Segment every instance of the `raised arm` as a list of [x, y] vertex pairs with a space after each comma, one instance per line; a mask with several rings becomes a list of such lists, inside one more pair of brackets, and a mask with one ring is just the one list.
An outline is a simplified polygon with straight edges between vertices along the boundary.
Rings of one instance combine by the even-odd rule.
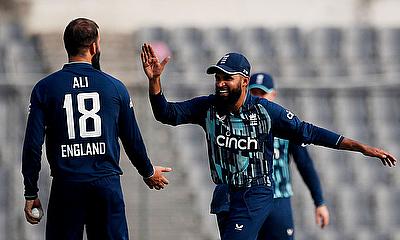
[[210, 100], [211, 98], [204, 96], [195, 98], [181, 102], [168, 102], [162, 92], [160, 77], [163, 71], [165, 66], [169, 62], [169, 57], [166, 58], [160, 63], [150, 44], [144, 44], [142, 47], [141, 58], [144, 70], [149, 82], [149, 92], [152, 109], [154, 115], [157, 120], [163, 123], [171, 125], [177, 125], [189, 123], [198, 124], [202, 125], [206, 110], [209, 106]]

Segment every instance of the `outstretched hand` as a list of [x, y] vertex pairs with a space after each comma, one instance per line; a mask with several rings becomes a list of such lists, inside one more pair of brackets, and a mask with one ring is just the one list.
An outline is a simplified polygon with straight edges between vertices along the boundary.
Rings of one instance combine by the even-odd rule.
[[361, 143], [351, 139], [344, 137], [339, 146], [339, 149], [354, 151], [360, 152], [366, 156], [375, 157], [375, 158], [379, 158], [384, 166], [394, 167], [396, 165], [397, 159], [391, 154], [390, 153], [378, 148], [372, 147]]
[[151, 45], [146, 43], [142, 46], [141, 58], [144, 71], [149, 80], [154, 80], [158, 79], [163, 71], [165, 66], [168, 62], [170, 58], [171, 57], [167, 57], [160, 63]]
[[379, 158], [384, 166], [394, 167], [396, 165], [397, 159], [392, 155], [390, 153], [378, 148], [367, 146], [364, 151], [363, 154], [367, 156]]
[[163, 172], [171, 172], [172, 170], [172, 168], [167, 167], [155, 166], [154, 169], [154, 173], [152, 177], [144, 179], [144, 181], [148, 186], [151, 189], [161, 190], [162, 189], [169, 183], [168, 179], [163, 175]]

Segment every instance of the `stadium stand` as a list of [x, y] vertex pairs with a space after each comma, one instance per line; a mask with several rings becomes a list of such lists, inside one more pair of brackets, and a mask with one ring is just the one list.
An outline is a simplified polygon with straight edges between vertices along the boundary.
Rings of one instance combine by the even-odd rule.
[[[208, 214], [213, 185], [210, 181], [204, 135], [200, 128], [186, 127], [172, 128], [157, 123], [151, 113], [147, 95], [147, 83], [142, 71], [138, 53], [143, 42], [161, 42], [168, 46], [172, 56], [163, 80], [165, 93], [170, 100], [180, 100], [213, 92], [213, 79], [204, 73], [207, 66], [214, 63], [225, 53], [231, 51], [243, 51], [251, 61], [254, 71], [270, 71], [276, 78], [280, 93], [279, 102], [293, 110], [303, 119], [340, 132], [350, 137], [388, 148], [399, 158], [400, 114], [397, 110], [400, 103], [400, 28], [377, 28], [370, 26], [356, 26], [348, 28], [326, 27], [307, 29], [296, 27], [268, 28], [257, 26], [244, 29], [225, 27], [214, 28], [193, 26], [168, 28], [156, 26], [138, 29], [132, 34], [114, 34], [102, 33], [102, 68], [126, 82], [134, 100], [136, 115], [147, 145], [151, 159], [157, 163], [173, 167], [175, 172], [169, 175], [171, 185], [163, 192], [148, 191], [125, 156], [121, 161], [125, 174], [123, 179], [126, 208], [132, 239], [145, 240], [151, 239], [178, 240], [209, 240], [218, 239], [214, 217]], [[312, 201], [297, 171], [292, 171], [295, 194], [293, 201], [298, 239], [348, 240], [369, 239], [400, 240], [400, 209], [397, 203], [400, 199], [400, 178], [396, 171], [382, 169], [376, 162], [357, 154], [339, 152], [322, 148], [309, 147], [320, 175], [326, 200], [331, 211], [332, 223], [327, 230], [321, 231], [315, 226]], [[32, 85], [44, 75], [59, 69], [66, 60], [61, 33], [41, 33], [31, 37], [26, 35], [20, 25], [11, 21], [0, 21], [0, 123], [3, 127], [0, 131], [0, 182], [4, 183], [0, 193], [0, 240], [43, 239], [44, 223], [35, 228], [26, 224], [22, 212], [23, 203], [20, 170], [20, 151], [25, 123], [27, 102]], [[50, 180], [47, 163], [43, 162], [40, 186], [43, 205], [47, 203]]]

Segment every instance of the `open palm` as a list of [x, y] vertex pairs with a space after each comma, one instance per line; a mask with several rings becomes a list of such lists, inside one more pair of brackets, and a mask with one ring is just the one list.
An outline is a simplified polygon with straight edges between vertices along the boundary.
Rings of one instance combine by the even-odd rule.
[[153, 80], [159, 77], [163, 71], [165, 66], [169, 60], [169, 57], [166, 58], [160, 63], [156, 55], [155, 54], [153, 49], [150, 44], [145, 43], [142, 47], [141, 58], [143, 66], [144, 71], [149, 80]]

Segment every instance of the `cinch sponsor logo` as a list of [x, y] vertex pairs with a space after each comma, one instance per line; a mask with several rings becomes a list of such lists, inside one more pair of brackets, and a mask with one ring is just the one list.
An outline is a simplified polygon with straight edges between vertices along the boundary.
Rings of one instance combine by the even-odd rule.
[[226, 136], [222, 135], [218, 135], [216, 138], [216, 143], [217, 141], [218, 146], [243, 150], [258, 150], [258, 143], [256, 139], [252, 139], [251, 137], [245, 137], [229, 136], [232, 135], [227, 133]]

